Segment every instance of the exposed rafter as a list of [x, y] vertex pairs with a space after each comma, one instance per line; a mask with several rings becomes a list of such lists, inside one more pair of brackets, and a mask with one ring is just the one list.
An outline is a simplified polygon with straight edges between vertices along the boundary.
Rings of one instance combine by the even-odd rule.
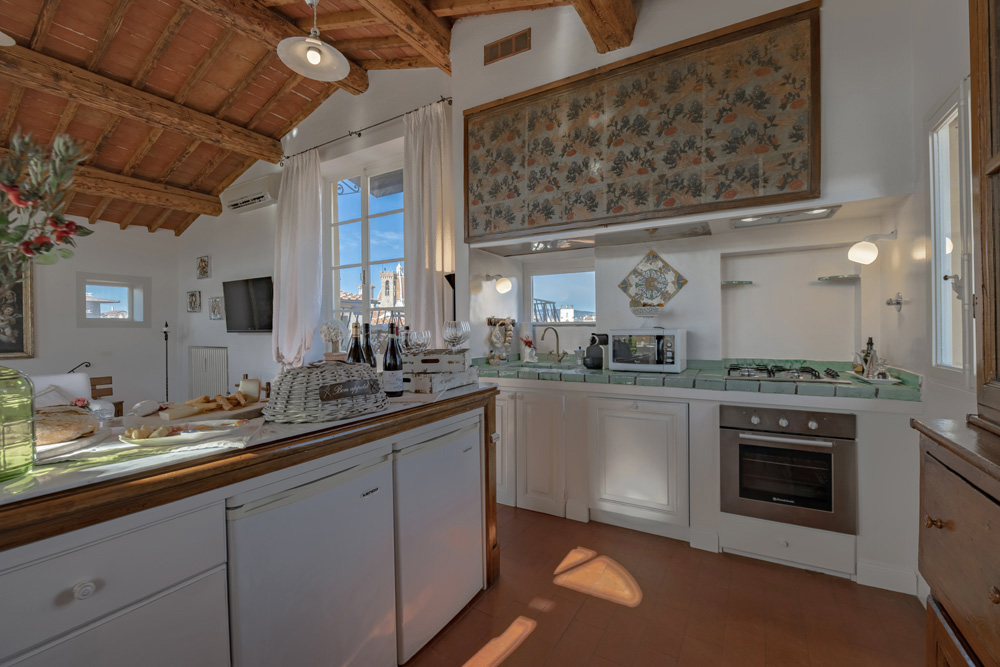
[[537, 9], [568, 4], [568, 1], [539, 0], [429, 0], [426, 5], [436, 16], [457, 18], [475, 15], [498, 12], [506, 12]]
[[332, 43], [337, 49], [343, 52], [347, 52], [363, 50], [372, 50], [386, 48], [396, 48], [408, 46], [408, 41], [396, 36], [381, 36], [379, 37], [372, 37], [341, 40]]
[[[253, 0], [181, 0], [185, 3], [209, 15], [219, 23], [261, 42], [274, 49], [280, 41], [288, 37], [301, 36], [304, 32], [293, 22]], [[366, 71], [352, 61], [350, 71], [347, 77], [335, 84], [354, 94], [359, 94], [368, 89], [368, 79]]]
[[588, 31], [599, 53], [604, 53], [628, 46], [632, 41], [637, 20], [633, 0], [572, 0], [572, 3]]
[[389, 26], [398, 35], [438, 67], [447, 73], [451, 74], [450, 42], [451, 30], [447, 23], [433, 14], [420, 0], [359, 0], [362, 5]]
[[367, 70], [413, 69], [418, 68], [432, 68], [436, 66], [428, 59], [422, 56], [403, 58], [371, 59], [367, 59], [359, 61]]
[[69, 99], [117, 116], [130, 116], [153, 126], [186, 134], [225, 149], [277, 163], [282, 154], [280, 143], [272, 139], [112, 80], [19, 46], [0, 49], [0, 76], [21, 85]]
[[[219, 196], [192, 191], [122, 175], [85, 165], [78, 165], [74, 172], [72, 190], [81, 194], [111, 197], [140, 204], [168, 207], [177, 210], [216, 216], [222, 212]], [[5, 158], [8, 152], [7, 148], [0, 148], [0, 158]]]
[[[380, 24], [380, 19], [370, 12], [363, 9], [331, 13], [317, 16], [317, 27], [321, 30], [335, 30], [350, 29]], [[313, 25], [312, 16], [296, 20], [299, 29], [308, 31]]]

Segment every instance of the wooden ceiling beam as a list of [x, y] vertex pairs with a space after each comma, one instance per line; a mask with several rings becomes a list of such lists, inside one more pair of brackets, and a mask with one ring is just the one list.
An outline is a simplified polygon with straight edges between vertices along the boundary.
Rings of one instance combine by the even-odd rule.
[[332, 43], [334, 47], [343, 52], [389, 48], [396, 48], [409, 46], [408, 41], [396, 36], [381, 36], [379, 37], [373, 37], [339, 40]]
[[132, 81], [132, 88], [143, 88], [152, 71], [157, 67], [175, 35], [179, 32], [192, 10], [190, 6], [179, 6], [168, 24], [160, 33], [154, 46], [144, 59], [139, 68], [133, 76]]
[[570, 4], [567, 0], [429, 0], [427, 6], [437, 17], [446, 17], [457, 18], [482, 14], [538, 9]]
[[[316, 16], [317, 26], [321, 31], [332, 30], [350, 29], [380, 24], [380, 19], [366, 9], [342, 11]], [[313, 18], [309, 16], [297, 20], [296, 24], [300, 29], [308, 32], [313, 27]]]
[[599, 53], [605, 53], [631, 45], [637, 18], [632, 0], [572, 0], [572, 3], [589, 33]]
[[69, 99], [117, 116], [133, 117], [150, 125], [192, 136], [221, 148], [272, 162], [280, 160], [282, 153], [280, 142], [183, 106], [19, 46], [0, 49], [0, 76], [18, 84]]
[[274, 107], [279, 103], [305, 78], [300, 75], [294, 73], [273, 96], [258, 109], [248, 122], [247, 127], [251, 129], [255, 128], [259, 122], [269, 114], [270, 114]]
[[363, 7], [379, 18], [418, 51], [446, 73], [451, 74], [450, 44], [452, 30], [444, 20], [436, 16], [419, 0], [359, 0]]
[[60, 4], [60, 0], [45, 0], [33, 31], [29, 46], [33, 50], [39, 50], [42, 46], [48, 34], [55, 14]]
[[335, 85], [329, 85], [324, 87], [319, 95], [315, 95], [291, 118], [284, 125], [274, 136], [281, 138], [283, 137], [301, 122], [310, 115], [327, 99], [338, 89]]
[[135, 204], [126, 216], [119, 223], [121, 230], [125, 230], [135, 219], [144, 207], [142, 204]]
[[359, 61], [366, 70], [389, 70], [402, 69], [431, 68], [436, 67], [430, 60], [422, 56], [402, 58], [370, 59], [366, 59]]
[[234, 35], [233, 31], [227, 29], [219, 38], [208, 53], [201, 61], [191, 76], [187, 78], [173, 98], [174, 102], [181, 104], [185, 103], [188, 96], [196, 85], [201, 82], [204, 77], [212, 68], [218, 58], [228, 46]]
[[164, 209], [160, 215], [146, 228], [151, 233], [155, 232], [163, 225], [166, 220], [174, 211], [171, 209]]
[[[303, 36], [303, 31], [294, 22], [260, 4], [257, 0], [181, 0], [185, 3], [207, 14], [220, 24], [243, 34], [274, 49], [279, 42], [288, 37]], [[361, 67], [349, 59], [351, 65], [349, 75], [335, 84], [354, 94], [359, 94], [367, 90], [369, 84], [367, 74]]]

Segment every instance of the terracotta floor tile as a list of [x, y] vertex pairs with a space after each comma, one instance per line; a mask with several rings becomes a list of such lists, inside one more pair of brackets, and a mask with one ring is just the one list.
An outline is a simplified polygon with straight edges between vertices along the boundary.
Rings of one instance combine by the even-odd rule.
[[[504, 506], [498, 508], [501, 554], [501, 580], [409, 663], [406, 667], [457, 667], [521, 615], [533, 620], [537, 625], [504, 663], [504, 667], [812, 667], [916, 667], [923, 663], [924, 610], [915, 597], [858, 585], [848, 580], [745, 557], [699, 551], [682, 542], [593, 522], [586, 524]], [[615, 561], [627, 570], [643, 593], [641, 603], [631, 608], [553, 583], [555, 568], [578, 546]]]

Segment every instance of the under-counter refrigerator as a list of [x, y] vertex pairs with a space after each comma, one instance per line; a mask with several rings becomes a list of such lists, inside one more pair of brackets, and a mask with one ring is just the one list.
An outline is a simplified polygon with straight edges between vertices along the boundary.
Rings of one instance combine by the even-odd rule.
[[461, 611], [485, 584], [482, 447], [484, 443], [479, 417], [447, 426], [419, 440], [397, 442], [393, 448], [396, 557], [398, 663], [404, 664]]
[[323, 476], [314, 471], [306, 482], [299, 477], [233, 497], [227, 502], [232, 656], [235, 667], [322, 666], [390, 667], [396, 665], [392, 476], [390, 448], [387, 443], [381, 449], [331, 467], [336, 472]]

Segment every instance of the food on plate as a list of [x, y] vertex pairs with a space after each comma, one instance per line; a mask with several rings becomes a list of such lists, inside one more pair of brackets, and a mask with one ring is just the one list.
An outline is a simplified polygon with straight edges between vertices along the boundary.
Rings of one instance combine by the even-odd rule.
[[186, 400], [185, 405], [189, 406], [193, 406], [210, 402], [210, 398], [208, 395], [204, 395], [187, 401]]
[[151, 400], [143, 400], [133, 406], [132, 411], [135, 414], [139, 416], [148, 416], [153, 414], [160, 410], [160, 405], [158, 402]]
[[235, 407], [228, 399], [228, 398], [220, 394], [219, 394], [214, 397], [215, 401], [219, 403], [220, 407], [225, 411], [230, 411]]
[[241, 407], [246, 406], [248, 402], [247, 398], [239, 391], [238, 391], [230, 397], [231, 401], [233, 399], [240, 404]]
[[89, 410], [72, 406], [52, 406], [38, 409], [35, 414], [35, 426], [36, 446], [42, 446], [70, 441], [78, 438], [95, 434], [99, 427], [99, 418]]
[[214, 430], [220, 427], [238, 427], [247, 424], [249, 420], [240, 420], [231, 422], [225, 422], [217, 425], [209, 424], [189, 424], [154, 426], [144, 424], [136, 428], [125, 429], [124, 437], [129, 440], [143, 440], [172, 437], [185, 433]]

